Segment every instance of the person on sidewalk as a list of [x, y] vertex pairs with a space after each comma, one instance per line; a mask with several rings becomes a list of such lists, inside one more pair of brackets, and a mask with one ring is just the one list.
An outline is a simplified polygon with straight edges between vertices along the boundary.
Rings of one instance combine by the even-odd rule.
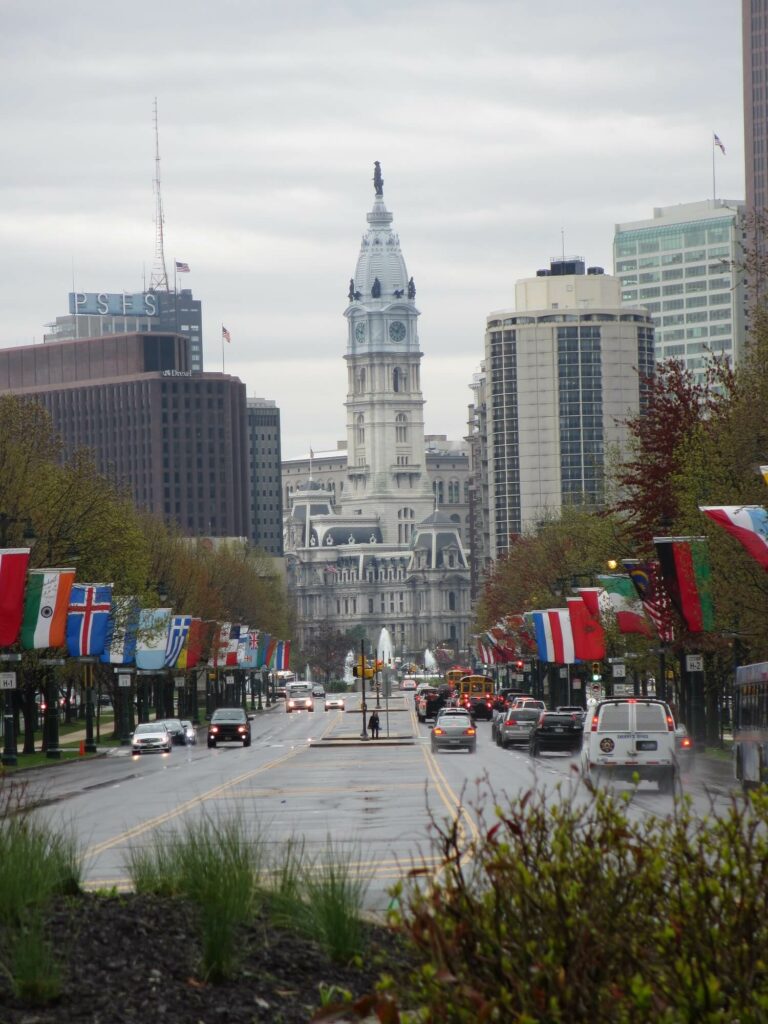
[[372, 739], [377, 739], [379, 736], [380, 723], [378, 713], [374, 710], [371, 714], [368, 723], [368, 728], [370, 731]]

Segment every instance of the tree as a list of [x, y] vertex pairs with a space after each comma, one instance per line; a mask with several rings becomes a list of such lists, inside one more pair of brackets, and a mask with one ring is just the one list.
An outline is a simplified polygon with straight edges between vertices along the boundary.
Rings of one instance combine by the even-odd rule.
[[306, 656], [311, 667], [323, 673], [327, 683], [333, 675], [341, 675], [345, 658], [350, 648], [350, 640], [348, 636], [335, 629], [328, 620], [322, 620], [314, 631], [305, 651]]

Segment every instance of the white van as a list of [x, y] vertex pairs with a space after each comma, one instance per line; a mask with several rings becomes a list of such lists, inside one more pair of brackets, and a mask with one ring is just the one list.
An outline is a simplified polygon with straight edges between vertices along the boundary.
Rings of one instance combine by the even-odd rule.
[[590, 709], [585, 722], [582, 752], [582, 769], [584, 776], [595, 782], [614, 779], [631, 781], [636, 777], [642, 780], [657, 781], [660, 792], [672, 792], [677, 774], [677, 766], [675, 742], [675, 724], [669, 707], [664, 701], [642, 698], [616, 698], [601, 701]]

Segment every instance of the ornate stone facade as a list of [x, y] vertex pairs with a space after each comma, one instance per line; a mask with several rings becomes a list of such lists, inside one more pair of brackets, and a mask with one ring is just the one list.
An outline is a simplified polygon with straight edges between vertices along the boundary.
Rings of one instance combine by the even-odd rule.
[[[335, 495], [315, 479], [291, 483], [291, 503], [286, 525], [286, 553], [289, 583], [296, 597], [298, 643], [305, 648], [322, 622], [345, 632], [361, 625], [374, 648], [383, 627], [388, 628], [396, 656], [419, 659], [427, 647], [447, 646], [457, 655], [467, 647], [470, 604], [468, 559], [462, 543], [462, 515], [438, 506], [427, 470], [417, 325], [416, 286], [407, 271], [397, 235], [392, 230], [392, 215], [384, 205], [381, 175], [349, 292], [349, 304], [344, 313], [347, 320], [347, 439], [343, 485]], [[464, 504], [463, 475], [460, 485], [456, 476], [456, 504]], [[466, 466], [464, 452], [455, 455]]]

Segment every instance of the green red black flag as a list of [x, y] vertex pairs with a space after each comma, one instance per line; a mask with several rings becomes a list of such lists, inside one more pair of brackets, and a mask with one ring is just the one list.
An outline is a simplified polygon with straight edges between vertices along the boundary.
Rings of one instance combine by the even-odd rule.
[[714, 624], [714, 613], [711, 589], [711, 572], [704, 538], [690, 537], [655, 537], [654, 541], [663, 582], [671, 601], [685, 623], [689, 632], [696, 633], [711, 631]]

